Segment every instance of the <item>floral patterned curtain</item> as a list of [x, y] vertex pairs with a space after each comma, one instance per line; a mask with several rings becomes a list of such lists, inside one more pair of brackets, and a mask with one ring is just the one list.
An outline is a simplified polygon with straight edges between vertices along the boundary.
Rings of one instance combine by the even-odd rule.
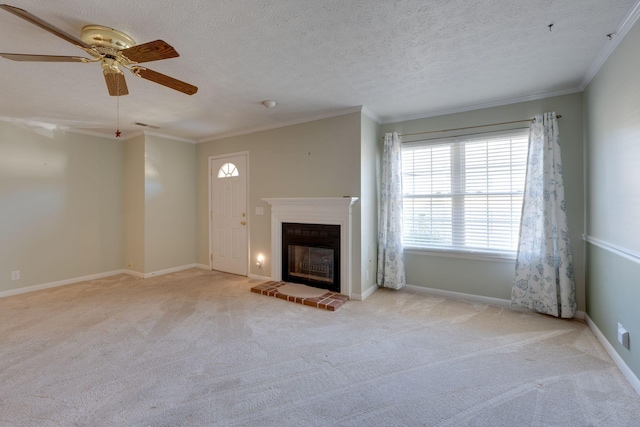
[[536, 115], [530, 127], [528, 160], [515, 277], [512, 289], [512, 305], [522, 306], [543, 313], [564, 318], [574, 318], [576, 307], [575, 287], [565, 202], [558, 125], [555, 112]]
[[398, 134], [394, 132], [385, 134], [381, 180], [379, 228], [378, 239], [377, 285], [395, 289], [403, 288], [406, 283], [403, 257], [402, 234], [402, 207], [403, 201], [401, 159], [401, 144]]

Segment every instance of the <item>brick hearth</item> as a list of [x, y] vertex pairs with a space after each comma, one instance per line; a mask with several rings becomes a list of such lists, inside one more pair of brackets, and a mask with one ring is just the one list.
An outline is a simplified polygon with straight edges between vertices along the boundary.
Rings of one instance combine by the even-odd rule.
[[334, 311], [341, 307], [345, 302], [349, 300], [348, 296], [338, 293], [329, 291], [320, 297], [308, 298], [303, 298], [285, 295], [278, 292], [278, 288], [286, 283], [285, 282], [269, 281], [253, 287], [251, 289], [252, 292], [268, 296], [276, 297], [284, 300], [331, 311]]

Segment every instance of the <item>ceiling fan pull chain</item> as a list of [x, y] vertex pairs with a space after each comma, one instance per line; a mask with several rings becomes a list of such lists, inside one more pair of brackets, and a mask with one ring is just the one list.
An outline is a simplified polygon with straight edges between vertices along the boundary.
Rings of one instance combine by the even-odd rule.
[[116, 137], [117, 138], [121, 137], [121, 132], [119, 129], [119, 100], [120, 96], [119, 79], [117, 79], [116, 84], [116, 90], [117, 96], [116, 94], [117, 106], [117, 129], [115, 133]]

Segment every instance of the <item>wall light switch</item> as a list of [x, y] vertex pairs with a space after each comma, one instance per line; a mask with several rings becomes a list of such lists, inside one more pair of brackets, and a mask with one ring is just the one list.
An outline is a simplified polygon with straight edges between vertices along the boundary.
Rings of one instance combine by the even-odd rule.
[[618, 324], [618, 339], [619, 343], [623, 345], [625, 348], [629, 349], [630, 347], [629, 337], [629, 333], [619, 322]]
[[256, 207], [255, 210], [255, 214], [258, 215], [264, 215], [264, 207]]

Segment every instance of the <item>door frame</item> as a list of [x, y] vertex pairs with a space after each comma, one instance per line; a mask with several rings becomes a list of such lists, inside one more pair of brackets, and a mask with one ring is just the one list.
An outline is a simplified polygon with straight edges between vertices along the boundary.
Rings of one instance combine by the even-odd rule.
[[[217, 155], [208, 157], [208, 216], [209, 262], [209, 270], [213, 269], [213, 263], [212, 259], [213, 255], [213, 238], [212, 234], [213, 230], [213, 203], [211, 195], [212, 195], [212, 184], [214, 177], [214, 172], [212, 169], [212, 162], [218, 160], [232, 157], [245, 156], [246, 171], [246, 190], [247, 224], [246, 242], [247, 256], [247, 278], [250, 274], [250, 267], [251, 263], [250, 254], [250, 229], [251, 225], [249, 207], [249, 191], [250, 187], [249, 172], [250, 168], [249, 159], [249, 151], [237, 152]], [[216, 172], [216, 178], [217, 176], [217, 169]]]

